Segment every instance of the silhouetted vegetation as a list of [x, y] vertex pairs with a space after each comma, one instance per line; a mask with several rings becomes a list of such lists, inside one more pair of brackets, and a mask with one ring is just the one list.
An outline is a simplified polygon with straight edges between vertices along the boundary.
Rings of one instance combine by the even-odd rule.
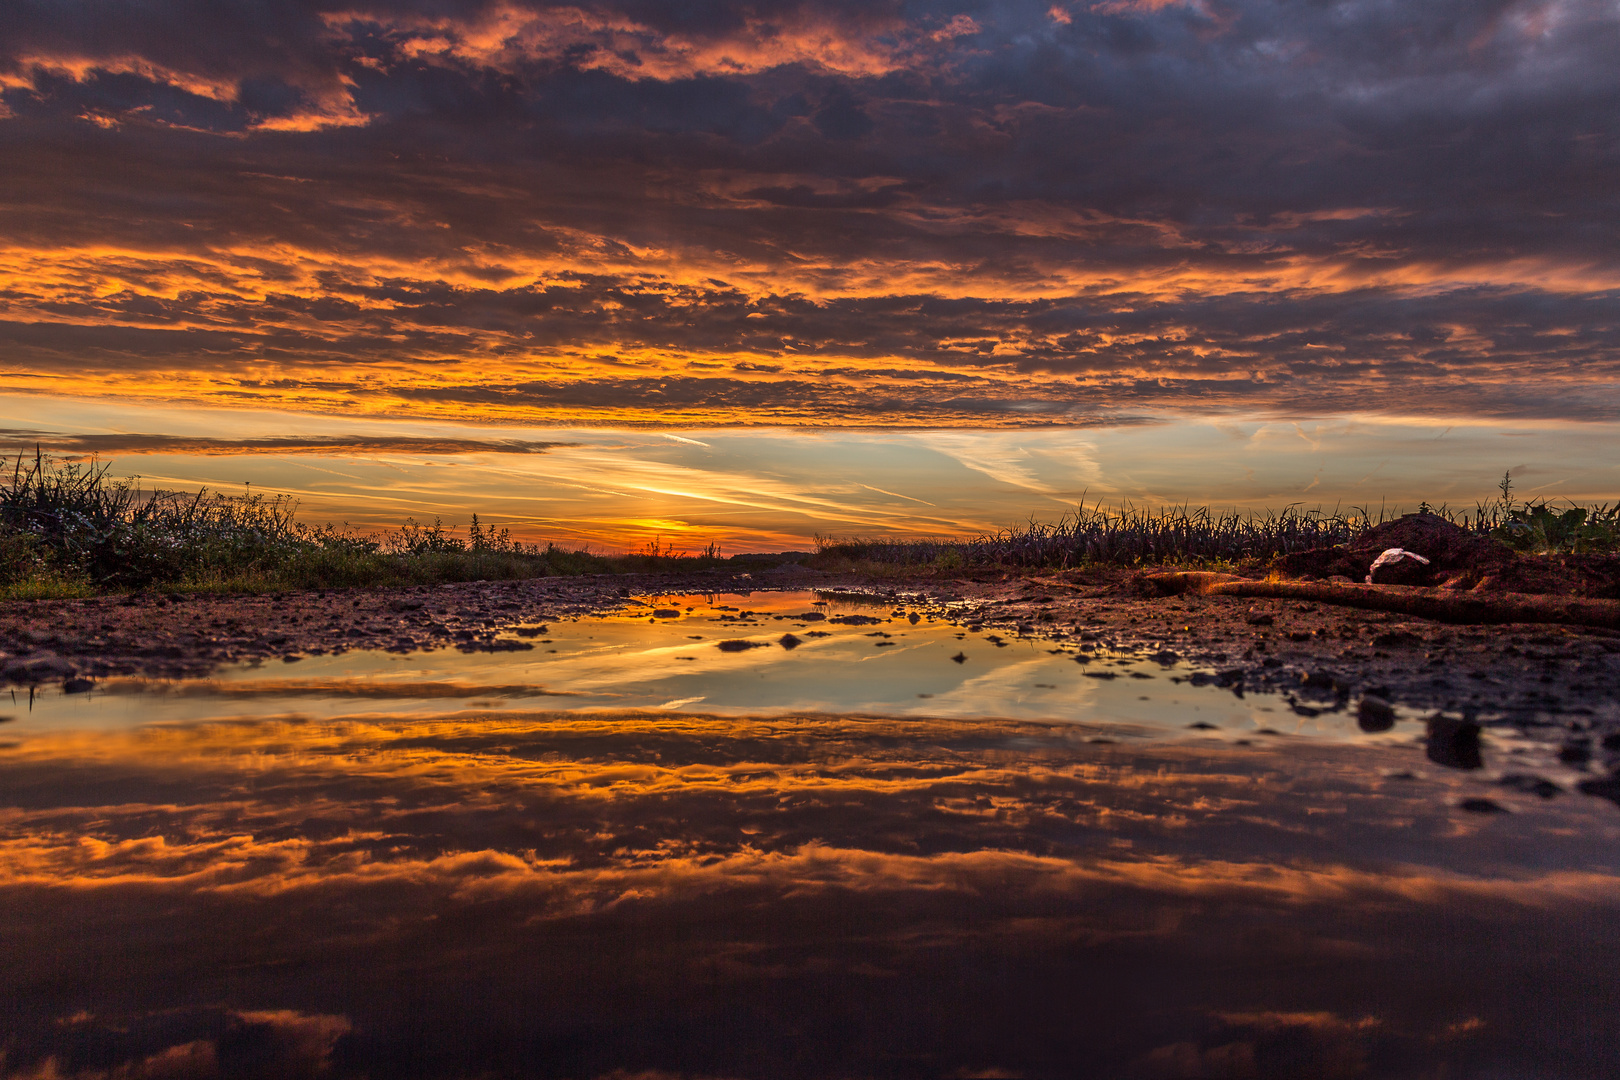
[[[1347, 544], [1369, 529], [1401, 515], [1400, 509], [1304, 510], [1292, 505], [1279, 512], [1216, 512], [1207, 507], [1150, 509], [1127, 505], [1113, 509], [1083, 505], [1054, 523], [1029, 522], [1026, 526], [966, 540], [877, 540], [818, 538], [819, 549], [813, 565], [828, 569], [906, 568], [933, 572], [974, 568], [1059, 569], [1097, 565], [1133, 566], [1137, 565], [1226, 566], [1260, 563], [1296, 552]], [[1620, 505], [1556, 510], [1544, 501], [1516, 504], [1506, 477], [1499, 498], [1462, 512], [1423, 503], [1417, 510], [1438, 515], [1470, 531], [1490, 535], [1530, 554], [1610, 553], [1620, 548]]]
[[[1399, 510], [1332, 512], [1288, 507], [1279, 512], [1243, 513], [1197, 509], [1082, 506], [1055, 523], [1037, 523], [965, 540], [875, 540], [818, 538], [818, 552], [722, 557], [714, 545], [688, 555], [655, 540], [640, 552], [615, 556], [512, 540], [508, 530], [482, 525], [475, 514], [465, 531], [410, 521], [378, 536], [296, 521], [294, 501], [285, 495], [143, 492], [134, 479], [113, 479], [104, 465], [55, 462], [38, 452], [0, 460], [0, 597], [31, 598], [159, 588], [222, 593], [423, 584], [565, 575], [718, 569], [749, 570], [800, 559], [820, 569], [936, 574], [976, 568], [1057, 569], [1095, 565], [1233, 565], [1262, 562], [1296, 552], [1348, 543]], [[1477, 533], [1488, 534], [1527, 554], [1600, 553], [1620, 550], [1620, 505], [1556, 508], [1543, 501], [1517, 503], [1505, 476], [1497, 498], [1466, 512], [1420, 506]]]
[[0, 472], [0, 596], [16, 598], [86, 595], [99, 591], [162, 588], [224, 592], [416, 584], [582, 574], [708, 568], [724, 565], [714, 546], [688, 556], [654, 540], [643, 552], [613, 556], [513, 540], [507, 530], [482, 525], [475, 514], [463, 537], [437, 521], [427, 527], [412, 521], [379, 536], [297, 522], [291, 497], [243, 494], [143, 492], [133, 479], [111, 479], [106, 466], [55, 462], [37, 452], [0, 462], [11, 467]]

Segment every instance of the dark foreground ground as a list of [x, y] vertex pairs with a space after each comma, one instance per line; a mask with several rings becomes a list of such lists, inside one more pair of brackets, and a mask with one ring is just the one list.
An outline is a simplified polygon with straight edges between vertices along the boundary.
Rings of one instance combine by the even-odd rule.
[[[1614, 758], [1620, 637], [1548, 625], [1458, 626], [1297, 601], [1144, 596], [1126, 575], [933, 581], [913, 609], [945, 611], [982, 638], [1050, 637], [1078, 648], [1177, 657], [1235, 693], [1272, 689], [1298, 709], [1345, 709], [1377, 727], [1379, 700], [1436, 712], [1439, 732], [1425, 745], [1125, 743], [1086, 725], [814, 715], [762, 717], [470, 710], [427, 718], [364, 713], [320, 722], [289, 717], [33, 734], [0, 746], [0, 1076], [6, 1080], [254, 1077], [881, 1078], [1620, 1078], [1620, 809], [1606, 798], [1513, 788], [1482, 807], [1466, 766], [1468, 718], [1558, 744], [1601, 796]], [[886, 583], [792, 573], [676, 579], [555, 579], [379, 593], [15, 604], [0, 613], [5, 672], [17, 688], [128, 673], [198, 675], [218, 663], [357, 648], [523, 649], [537, 623], [681, 593], [816, 587], [888, 598]]]
[[1309, 601], [1211, 596], [1144, 597], [1139, 575], [1115, 572], [940, 579], [904, 586], [863, 577], [791, 570], [763, 574], [612, 575], [364, 591], [236, 597], [160, 595], [0, 604], [0, 677], [14, 685], [88, 685], [110, 675], [198, 676], [226, 663], [293, 657], [349, 649], [522, 649], [528, 647], [515, 630], [554, 618], [633, 607], [659, 595], [809, 588], [892, 600], [903, 593], [987, 634], [1037, 637], [1188, 662], [1235, 690], [1271, 690], [1297, 699], [1301, 708], [1358, 709], [1365, 694], [1390, 703], [1533, 727], [1601, 763], [1620, 743], [1620, 630], [1541, 623], [1461, 625]]

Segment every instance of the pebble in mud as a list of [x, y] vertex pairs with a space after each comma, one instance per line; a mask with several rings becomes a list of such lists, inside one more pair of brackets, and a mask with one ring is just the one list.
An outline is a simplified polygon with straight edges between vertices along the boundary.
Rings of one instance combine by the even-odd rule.
[[1371, 694], [1364, 694], [1358, 703], [1357, 712], [1358, 725], [1363, 732], [1376, 733], [1390, 730], [1395, 725], [1396, 715], [1390, 703], [1379, 696]]
[[1472, 720], [1437, 715], [1429, 719], [1427, 726], [1426, 754], [1431, 761], [1452, 768], [1470, 770], [1483, 768], [1480, 740], [1480, 726]]

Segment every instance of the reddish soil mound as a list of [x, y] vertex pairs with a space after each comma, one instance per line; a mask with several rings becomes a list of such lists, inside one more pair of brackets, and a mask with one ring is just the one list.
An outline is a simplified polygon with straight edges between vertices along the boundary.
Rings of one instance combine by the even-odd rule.
[[1620, 556], [1578, 555], [1536, 556], [1519, 554], [1501, 542], [1468, 531], [1433, 514], [1412, 514], [1381, 524], [1348, 545], [1296, 553], [1276, 560], [1272, 567], [1286, 576], [1308, 580], [1341, 576], [1357, 583], [1363, 582], [1373, 561], [1386, 549], [1399, 548], [1427, 557], [1428, 565], [1405, 559], [1379, 568], [1374, 580], [1379, 584], [1424, 586], [1487, 592], [1510, 592], [1620, 599]]
[[1410, 559], [1381, 567], [1375, 579], [1379, 584], [1434, 585], [1456, 581], [1460, 575], [1474, 578], [1460, 587], [1471, 587], [1482, 577], [1517, 559], [1513, 551], [1499, 542], [1470, 532], [1434, 514], [1412, 514], [1381, 524], [1348, 545], [1291, 554], [1276, 561], [1275, 568], [1290, 577], [1315, 578], [1342, 576], [1357, 582], [1363, 582], [1374, 560], [1386, 549], [1401, 548], [1428, 558], [1428, 565]]

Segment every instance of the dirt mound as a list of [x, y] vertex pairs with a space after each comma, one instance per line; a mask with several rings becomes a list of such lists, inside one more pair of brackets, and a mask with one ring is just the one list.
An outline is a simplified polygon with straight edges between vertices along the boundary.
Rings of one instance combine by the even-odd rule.
[[[1434, 514], [1411, 514], [1375, 527], [1349, 545], [1349, 552], [1367, 560], [1368, 565], [1387, 549], [1399, 547], [1430, 559], [1428, 566], [1411, 559], [1379, 568], [1376, 581], [1392, 584], [1432, 585], [1444, 583], [1470, 587], [1485, 576], [1515, 562], [1518, 556], [1504, 544], [1489, 537], [1470, 532]], [[1459, 573], [1470, 579], [1466, 585], [1457, 579]]]
[[1620, 599], [1620, 555], [1570, 554], [1542, 556], [1520, 556], [1481, 577], [1474, 587], [1483, 592], [1507, 591], [1534, 594], [1555, 594], [1600, 599]]
[[1449, 589], [1620, 599], [1620, 555], [1529, 555], [1517, 553], [1506, 545], [1487, 536], [1472, 533], [1433, 514], [1411, 514], [1377, 526], [1348, 545], [1291, 554], [1275, 561], [1271, 567], [1286, 577], [1309, 580], [1342, 577], [1356, 583], [1363, 582], [1373, 561], [1385, 550], [1397, 547], [1426, 557], [1428, 565], [1407, 559], [1380, 567], [1374, 578], [1377, 584], [1445, 587]]
[[1381, 567], [1376, 576], [1377, 583], [1430, 586], [1444, 584], [1469, 589], [1491, 575], [1499, 575], [1518, 558], [1511, 549], [1488, 537], [1475, 534], [1434, 514], [1409, 514], [1375, 527], [1348, 545], [1292, 554], [1276, 561], [1275, 568], [1290, 577], [1313, 578], [1345, 577], [1356, 582], [1364, 581], [1374, 560], [1386, 549], [1400, 548], [1428, 558], [1428, 564], [1408, 559]]

